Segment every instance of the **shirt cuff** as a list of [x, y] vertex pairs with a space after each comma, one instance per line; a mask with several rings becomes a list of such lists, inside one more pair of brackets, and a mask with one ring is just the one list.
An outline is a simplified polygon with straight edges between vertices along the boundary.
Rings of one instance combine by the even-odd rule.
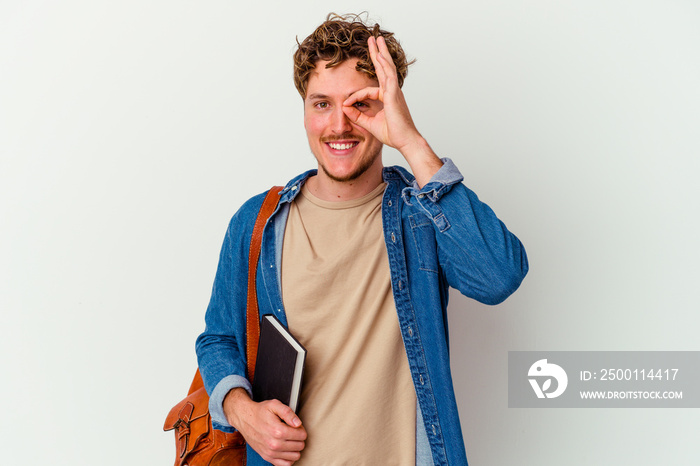
[[249, 381], [244, 377], [237, 375], [229, 375], [221, 380], [216, 386], [210, 395], [209, 404], [209, 410], [212, 420], [213, 428], [227, 432], [236, 431], [228, 422], [224, 413], [223, 404], [224, 399], [230, 390], [237, 388], [244, 388], [252, 399], [252, 387]]
[[411, 197], [420, 197], [421, 198], [428, 197], [431, 201], [436, 202], [456, 184], [461, 182], [464, 178], [463, 176], [452, 160], [448, 158], [442, 158], [443, 165], [423, 187], [422, 190], [418, 185], [418, 183], [414, 180], [411, 187], [404, 188], [402, 195], [405, 201], [410, 205], [411, 203]]
[[[463, 176], [452, 160], [448, 158], [442, 158], [443, 165], [429, 181], [426, 185], [432, 183], [436, 183], [446, 185], [451, 185], [463, 181]], [[417, 183], [413, 183], [417, 186]]]

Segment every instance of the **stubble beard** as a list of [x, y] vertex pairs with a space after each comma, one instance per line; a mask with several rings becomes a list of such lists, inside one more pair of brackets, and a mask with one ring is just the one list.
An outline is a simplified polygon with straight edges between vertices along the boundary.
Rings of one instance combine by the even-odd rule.
[[[383, 146], [380, 144], [376, 151], [369, 156], [363, 159], [357, 169], [350, 173], [344, 176], [339, 176], [335, 175], [328, 170], [322, 162], [320, 157], [314, 154], [321, 169], [327, 177], [336, 182], [348, 182], [356, 180], [364, 174], [375, 162], [377, 158], [381, 156]], [[344, 137], [338, 137], [334, 138], [327, 138], [328, 141], [333, 140], [342, 140]], [[364, 141], [363, 137], [360, 141]], [[326, 143], [325, 139], [322, 143]]]

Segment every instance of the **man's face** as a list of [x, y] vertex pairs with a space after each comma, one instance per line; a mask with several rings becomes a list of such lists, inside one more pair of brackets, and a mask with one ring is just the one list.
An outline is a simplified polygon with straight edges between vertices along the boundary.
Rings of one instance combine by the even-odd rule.
[[[304, 101], [304, 124], [311, 149], [319, 164], [319, 174], [341, 182], [356, 180], [369, 170], [381, 170], [382, 165], [381, 156], [382, 144], [372, 134], [351, 122], [342, 110], [342, 103], [353, 93], [364, 88], [378, 86], [377, 81], [355, 69], [357, 59], [349, 59], [332, 68], [325, 68], [327, 61], [319, 61], [308, 79], [306, 97]], [[383, 106], [381, 102], [368, 100], [356, 103], [355, 107], [369, 115], [373, 115], [382, 110]]]

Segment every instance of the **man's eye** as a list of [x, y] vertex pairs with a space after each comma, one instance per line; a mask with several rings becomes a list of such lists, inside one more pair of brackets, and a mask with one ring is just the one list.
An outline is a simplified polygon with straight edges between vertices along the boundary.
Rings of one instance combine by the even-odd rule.
[[369, 106], [366, 103], [362, 102], [357, 102], [353, 104], [353, 106], [359, 109], [366, 108]]
[[322, 109], [328, 108], [328, 103], [326, 102], [320, 102], [316, 104], [316, 107]]

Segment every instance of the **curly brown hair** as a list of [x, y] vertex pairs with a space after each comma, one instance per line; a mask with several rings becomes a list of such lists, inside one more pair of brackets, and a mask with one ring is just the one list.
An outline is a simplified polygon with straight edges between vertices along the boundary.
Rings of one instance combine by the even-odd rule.
[[360, 15], [353, 14], [341, 15], [330, 13], [321, 25], [300, 44], [297, 37], [298, 48], [294, 54], [294, 83], [303, 100], [305, 98], [309, 76], [319, 60], [326, 60], [330, 62], [325, 67], [330, 68], [338, 65], [349, 58], [358, 58], [356, 70], [365, 73], [372, 79], [376, 79], [376, 74], [370, 56], [367, 42], [370, 36], [377, 37], [381, 35], [385, 39], [387, 46], [397, 70], [398, 82], [401, 88], [408, 71], [408, 66], [416, 60], [408, 62], [405, 53], [393, 33], [380, 29], [379, 25], [375, 23], [371, 28], [366, 25]]

